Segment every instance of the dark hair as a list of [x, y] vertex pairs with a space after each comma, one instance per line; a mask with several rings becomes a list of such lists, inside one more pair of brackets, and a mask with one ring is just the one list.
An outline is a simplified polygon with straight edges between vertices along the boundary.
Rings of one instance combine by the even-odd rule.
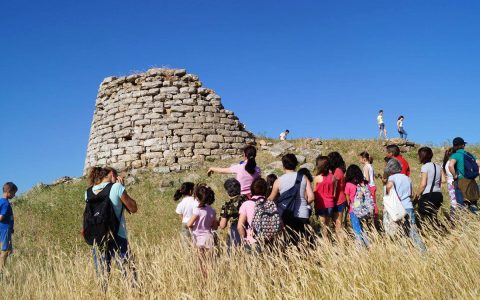
[[112, 175], [118, 176], [118, 174], [117, 170], [111, 167], [104, 167], [104, 169], [108, 172], [107, 175], [111, 172], [114, 174]]
[[311, 182], [313, 181], [313, 177], [309, 169], [306, 168], [302, 168], [298, 170], [298, 173], [300, 173], [307, 177], [307, 179]]
[[282, 157], [282, 164], [285, 170], [295, 170], [298, 165], [298, 161], [296, 156], [290, 152]]
[[316, 176], [321, 175], [325, 176], [328, 175], [330, 168], [329, 160], [327, 156], [325, 156], [319, 155], [316, 159], [316, 165], [314, 173]]
[[8, 193], [6, 192], [12, 193], [16, 193], [18, 191], [18, 187], [12, 182], [6, 182], [3, 186], [3, 193]]
[[379, 110], [379, 113], [383, 113], [383, 110]]
[[195, 197], [199, 203], [198, 207], [205, 207], [206, 205], [210, 205], [214, 203], [215, 199], [215, 195], [213, 190], [207, 185], [205, 184], [199, 184], [195, 187], [195, 191], [194, 193]]
[[333, 173], [338, 168], [342, 170], [344, 173], [346, 170], [346, 165], [340, 153], [335, 151], [328, 154], [328, 158], [330, 167], [330, 169]]
[[450, 158], [453, 153], [453, 149], [452, 148], [448, 148], [445, 152], [443, 162], [443, 169], [445, 169], [446, 165]]
[[257, 164], [256, 165], [256, 160], [255, 160], [257, 152], [256, 148], [252, 145], [249, 145], [244, 148], [244, 154], [247, 159], [247, 162], [245, 166], [245, 170], [250, 174], [252, 175], [255, 173]]
[[173, 197], [175, 201], [177, 201], [181, 198], [185, 196], [191, 196], [195, 187], [194, 183], [190, 182], [184, 182], [179, 189], [177, 189]]
[[98, 167], [92, 167], [89, 172], [88, 177], [88, 179], [90, 186], [93, 186], [100, 183], [111, 171], [106, 168]]
[[388, 145], [386, 148], [387, 153], [392, 153], [395, 157], [399, 155], [400, 155], [400, 148], [396, 145]]
[[224, 187], [229, 197], [233, 197], [241, 194], [241, 185], [239, 181], [237, 179], [233, 178], [228, 178], [224, 183]]
[[385, 157], [384, 158], [384, 162], [387, 163], [393, 158], [387, 156]]
[[364, 151], [360, 153], [359, 156], [365, 159], [371, 164], [373, 163], [373, 157], [370, 156], [368, 152]]
[[289, 130], [287, 129], [286, 128], [285, 132], [289, 133]]
[[351, 165], [350, 165], [346, 171], [345, 179], [346, 181], [356, 185], [366, 182], [362, 171], [358, 165], [353, 164]]
[[267, 190], [266, 197], [269, 197], [273, 189], [274, 182], [278, 179], [277, 175], [273, 174], [269, 174], [266, 178], [266, 181], [268, 186]]
[[402, 115], [400, 115], [397, 120], [399, 120], [405, 117]]
[[267, 193], [268, 187], [268, 185], [265, 179], [262, 178], [258, 178], [254, 180], [251, 185], [251, 192], [252, 196], [261, 196], [265, 197]]
[[433, 157], [433, 152], [431, 148], [427, 147], [422, 147], [418, 150], [418, 154], [419, 158], [421, 164], [425, 164], [431, 162], [431, 161]]
[[461, 145], [454, 145], [452, 148], [452, 154], [457, 152], [459, 149], [463, 149], [465, 148], [465, 144]]

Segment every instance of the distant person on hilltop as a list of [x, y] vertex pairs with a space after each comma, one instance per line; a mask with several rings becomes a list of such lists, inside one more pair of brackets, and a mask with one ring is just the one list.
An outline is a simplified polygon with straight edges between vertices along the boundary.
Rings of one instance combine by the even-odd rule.
[[404, 120], [404, 116], [402, 115], [398, 117], [397, 124], [397, 129], [401, 139], [407, 140], [407, 133], [404, 128], [403, 125]]
[[380, 110], [378, 115], [377, 118], [377, 123], [380, 131], [379, 134], [379, 138], [381, 141], [383, 135], [385, 140], [387, 140], [387, 130], [386, 130], [384, 121], [383, 116], [383, 110]]
[[285, 141], [286, 140], [289, 133], [289, 130], [287, 129], [279, 135], [279, 137], [281, 141]]
[[3, 185], [3, 195], [0, 201], [0, 264], [0, 280], [3, 275], [3, 271], [7, 258], [12, 250], [12, 241], [11, 236], [14, 232], [14, 221], [13, 212], [12, 208], [10, 204], [10, 200], [14, 198], [16, 193], [18, 190], [17, 186], [13, 182], [8, 182]]

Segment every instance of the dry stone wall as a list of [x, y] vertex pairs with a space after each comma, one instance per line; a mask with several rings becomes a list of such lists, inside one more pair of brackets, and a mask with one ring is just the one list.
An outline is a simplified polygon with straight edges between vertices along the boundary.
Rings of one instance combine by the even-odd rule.
[[151, 168], [156, 172], [164, 173], [192, 168], [196, 164], [206, 160], [225, 159], [240, 154], [245, 144], [255, 142], [253, 134], [248, 132], [232, 111], [224, 109], [220, 97], [212, 89], [204, 88], [197, 75], [189, 74], [183, 69], [153, 68], [144, 73], [121, 77], [109, 77], [104, 79], [99, 88], [90, 134], [85, 164], [84, 173], [91, 167], [108, 165], [122, 171]]

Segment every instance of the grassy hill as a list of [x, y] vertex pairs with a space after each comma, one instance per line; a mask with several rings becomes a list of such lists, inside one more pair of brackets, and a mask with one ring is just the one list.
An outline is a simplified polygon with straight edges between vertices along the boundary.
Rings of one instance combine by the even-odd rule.
[[[139, 213], [127, 216], [127, 227], [142, 286], [141, 290], [133, 289], [116, 271], [112, 275], [108, 298], [180, 298], [184, 299], [217, 298], [361, 298], [479, 298], [478, 274], [480, 270], [478, 257], [480, 221], [467, 215], [461, 222], [467, 222], [468, 226], [456, 226], [445, 236], [431, 235], [424, 237], [429, 251], [423, 256], [405, 241], [394, 241], [378, 236], [373, 236], [374, 242], [370, 250], [359, 249], [352, 240], [343, 245], [332, 245], [323, 242], [315, 249], [299, 253], [291, 249], [280, 256], [263, 258], [237, 253], [230, 257], [222, 252], [210, 266], [209, 278], [204, 279], [199, 271], [195, 254], [180, 244], [178, 238], [180, 222], [174, 212], [177, 203], [172, 200], [173, 193], [183, 181], [206, 182], [216, 191], [216, 212], [226, 198], [222, 182], [230, 176], [218, 175], [207, 177], [206, 172], [209, 166], [227, 166], [239, 161], [239, 159], [207, 162], [194, 171], [162, 175], [147, 172], [137, 176], [127, 187], [130, 195], [139, 203]], [[85, 179], [48, 187], [35, 188], [14, 201], [16, 228], [14, 239], [15, 252], [8, 264], [8, 275], [3, 279], [6, 285], [2, 293], [7, 297], [34, 299], [43, 298], [101, 298], [103, 294], [96, 281], [90, 251], [80, 235], [84, 193], [87, 186]], [[365, 150], [375, 157], [374, 168], [379, 175], [383, 167], [384, 147], [375, 141], [353, 140], [324, 141], [322, 145], [313, 145], [306, 140], [290, 141], [296, 149], [294, 153], [304, 155], [307, 161], [313, 163], [317, 154], [340, 151], [347, 164], [358, 163], [358, 153]], [[281, 174], [281, 170], [266, 166], [278, 160], [267, 151], [259, 151], [257, 161], [264, 171]], [[420, 173], [416, 150], [404, 154], [411, 165], [414, 186], [418, 184]], [[444, 149], [435, 148], [434, 161], [442, 161]], [[469, 150], [479, 156], [480, 149], [475, 147]], [[445, 193], [445, 207], [449, 200]]]

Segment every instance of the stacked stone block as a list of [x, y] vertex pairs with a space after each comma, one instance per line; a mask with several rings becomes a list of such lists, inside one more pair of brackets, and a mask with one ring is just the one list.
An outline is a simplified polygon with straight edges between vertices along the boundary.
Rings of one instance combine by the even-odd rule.
[[189, 169], [205, 160], [226, 159], [239, 154], [247, 143], [255, 143], [254, 137], [237, 118], [233, 112], [224, 109], [220, 97], [212, 89], [204, 88], [197, 75], [189, 74], [183, 69], [153, 68], [144, 73], [121, 77], [108, 77], [101, 83], [97, 97], [95, 110], [92, 123], [85, 164], [84, 173], [91, 167], [108, 165], [122, 171], [150, 168], [157, 172], [164, 173]]

